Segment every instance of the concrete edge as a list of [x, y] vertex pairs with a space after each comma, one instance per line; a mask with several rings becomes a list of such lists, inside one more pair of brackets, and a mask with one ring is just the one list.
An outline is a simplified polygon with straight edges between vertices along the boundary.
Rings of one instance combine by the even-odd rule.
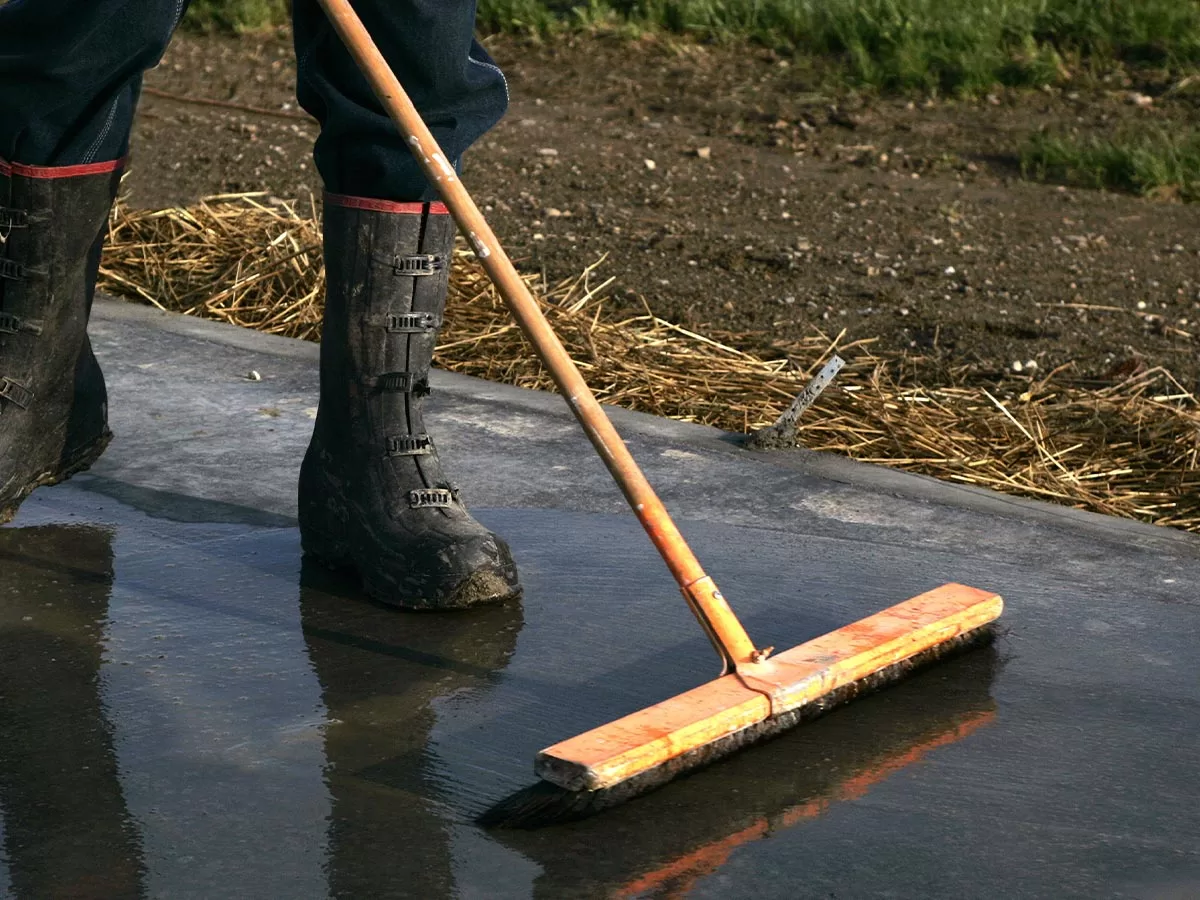
[[[688, 444], [713, 452], [737, 456], [740, 461], [789, 469], [797, 473], [892, 497], [960, 508], [1006, 518], [1018, 518], [1046, 525], [1090, 531], [1107, 539], [1124, 538], [1175, 552], [1182, 550], [1200, 553], [1200, 536], [1133, 520], [1112, 517], [1037, 500], [1021, 498], [829, 454], [805, 450], [758, 453], [741, 449], [741, 436], [708, 426], [674, 420], [606, 405], [606, 411], [620, 432]], [[319, 359], [319, 344], [263, 333], [229, 324], [165, 311], [147, 305], [98, 295], [92, 312], [95, 320], [142, 324], [171, 333], [247, 351], [309, 362], [315, 367]], [[560, 397], [551, 393], [501, 384], [458, 373], [435, 369], [431, 379], [437, 389], [505, 403], [536, 413], [559, 415], [566, 410]]]

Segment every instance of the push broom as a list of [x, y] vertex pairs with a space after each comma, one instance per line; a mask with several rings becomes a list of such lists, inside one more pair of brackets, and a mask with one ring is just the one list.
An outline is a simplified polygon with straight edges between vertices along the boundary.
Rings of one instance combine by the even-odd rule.
[[665, 562], [691, 610], [721, 658], [723, 674], [707, 684], [543, 750], [534, 765], [545, 786], [518, 795], [485, 816], [488, 824], [524, 825], [588, 813], [625, 800], [737, 750], [788, 729], [861, 693], [899, 678], [916, 667], [986, 639], [1004, 604], [998, 594], [950, 583], [774, 656], [772, 647], [757, 648], [711, 578], [707, 576], [575, 366], [445, 156], [347, 0], [320, 0], [322, 7], [449, 210]]

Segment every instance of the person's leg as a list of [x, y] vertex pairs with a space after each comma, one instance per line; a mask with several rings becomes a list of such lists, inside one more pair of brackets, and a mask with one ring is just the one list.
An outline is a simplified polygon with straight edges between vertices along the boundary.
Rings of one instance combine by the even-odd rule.
[[89, 466], [109, 442], [105, 383], [87, 340], [86, 328], [108, 213], [117, 190], [142, 72], [159, 60], [187, 0], [12, 0], [0, 6], [0, 523], [10, 520], [25, 497], [40, 485], [56, 483]]
[[[354, 8], [448, 158], [458, 161], [467, 149], [502, 117], [508, 105], [508, 90], [503, 74], [474, 36], [475, 0], [356, 0]], [[294, 35], [298, 68], [297, 94], [300, 104], [322, 124], [313, 156], [327, 192], [397, 201], [434, 200], [438, 199], [342, 42], [314, 0], [295, 0], [293, 11]]]
[[[506, 600], [520, 593], [515, 567], [506, 544], [473, 519], [445, 475], [421, 414], [436, 337], [442, 323], [455, 235], [455, 224], [424, 178], [400, 136], [313, 0], [297, 0], [294, 9], [300, 101], [322, 122], [315, 155], [326, 189], [323, 226], [327, 283], [321, 357], [321, 399], [313, 439], [303, 463], [299, 488], [299, 515], [304, 553], [332, 566], [355, 569], [369, 593], [382, 602], [409, 608], [453, 608]], [[357, 4], [365, 23], [449, 158], [456, 159], [503, 114], [508, 99], [503, 76], [473, 39], [474, 0], [373, 0]]]
[[11, 0], [0, 6], [0, 159], [29, 166], [62, 167], [116, 160], [124, 157], [143, 72], [158, 63], [188, 0]]

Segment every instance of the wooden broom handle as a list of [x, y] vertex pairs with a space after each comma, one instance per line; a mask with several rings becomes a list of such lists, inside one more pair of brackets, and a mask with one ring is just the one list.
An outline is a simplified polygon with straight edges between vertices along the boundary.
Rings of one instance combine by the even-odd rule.
[[707, 576], [577, 369], [454, 170], [353, 9], [348, 0], [318, 0], [429, 179], [433, 183], [461, 230], [465, 233], [481, 263], [544, 364], [682, 590], [688, 603], [731, 671], [738, 663], [763, 659], [711, 579]]

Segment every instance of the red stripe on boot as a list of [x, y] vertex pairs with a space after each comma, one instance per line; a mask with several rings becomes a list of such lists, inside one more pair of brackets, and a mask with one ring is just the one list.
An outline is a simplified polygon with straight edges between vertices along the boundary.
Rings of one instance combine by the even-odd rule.
[[[425, 211], [426, 206], [425, 202], [400, 202], [330, 193], [325, 193], [325, 202], [340, 207], [398, 214], [419, 214]], [[448, 208], [441, 202], [432, 202], [428, 204], [428, 213], [436, 215], [448, 214]]]
[[34, 166], [18, 163], [11, 163], [0, 159], [0, 174], [7, 176], [15, 175], [37, 179], [54, 179], [112, 173], [124, 166], [125, 158], [105, 162], [57, 167]]

